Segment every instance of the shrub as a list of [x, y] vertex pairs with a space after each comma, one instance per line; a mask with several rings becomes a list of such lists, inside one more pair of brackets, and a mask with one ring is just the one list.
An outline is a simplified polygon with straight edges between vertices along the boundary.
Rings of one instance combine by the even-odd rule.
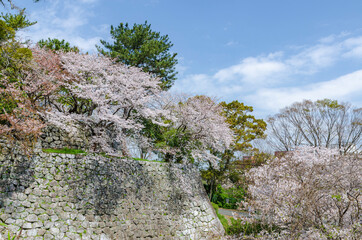
[[227, 218], [223, 215], [218, 213], [219, 207], [216, 203], [212, 203], [213, 208], [214, 208], [219, 219], [225, 230], [226, 234], [231, 235], [252, 235], [256, 236], [258, 234], [263, 231], [270, 233], [272, 232], [279, 231], [279, 230], [278, 226], [265, 224], [259, 221], [256, 221], [248, 222], [241, 219], [234, 219], [233, 217], [229, 217], [231, 224], [229, 224], [229, 222]]
[[230, 209], [237, 209], [238, 205], [240, 201], [244, 200], [245, 192], [245, 190], [241, 187], [235, 187], [226, 189], [224, 188], [220, 185], [218, 185], [215, 193], [213, 196], [212, 202], [216, 203], [218, 206], [223, 208]]

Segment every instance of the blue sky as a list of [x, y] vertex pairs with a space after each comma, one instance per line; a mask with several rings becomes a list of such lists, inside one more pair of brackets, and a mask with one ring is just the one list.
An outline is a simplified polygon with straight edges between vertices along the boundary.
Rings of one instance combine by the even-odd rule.
[[206, 94], [227, 101], [238, 100], [254, 107], [255, 115], [263, 118], [278, 112], [278, 110], [296, 101], [307, 99], [314, 100], [328, 98], [350, 102], [356, 106], [362, 106], [362, 1], [312, 0], [295, 1], [285, 0], [223, 0], [102, 0], [44, 0], [35, 4], [29, 0], [15, 1], [22, 7], [26, 7], [29, 17], [39, 22], [21, 34], [22, 38], [30, 39], [34, 42], [47, 37], [64, 39], [86, 51], [95, 52], [95, 44], [99, 44], [100, 39], [110, 40], [110, 25], [116, 26], [122, 21], [130, 24], [147, 22], [152, 25], [152, 29], [168, 35], [174, 46], [171, 50], [178, 53], [178, 77], [172, 90], [195, 94]]

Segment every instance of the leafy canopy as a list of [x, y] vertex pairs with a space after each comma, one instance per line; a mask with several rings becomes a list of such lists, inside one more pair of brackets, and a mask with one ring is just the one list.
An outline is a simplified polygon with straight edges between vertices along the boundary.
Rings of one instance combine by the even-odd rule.
[[113, 43], [109, 43], [104, 40], [100, 40], [104, 48], [98, 47], [99, 52], [105, 55], [110, 56], [125, 64], [142, 68], [145, 72], [149, 72], [157, 77], [161, 78], [162, 84], [162, 88], [165, 90], [169, 89], [172, 85], [176, 78], [175, 66], [177, 63], [177, 58], [176, 60], [177, 53], [170, 53], [170, 49], [173, 45], [170, 41], [168, 35], [161, 35], [159, 32], [151, 31], [151, 25], [146, 22], [143, 24], [134, 24], [132, 28], [129, 27], [128, 23], [122, 23], [117, 27], [111, 26], [111, 36], [114, 41]]
[[252, 147], [250, 142], [255, 139], [264, 137], [264, 132], [266, 129], [266, 123], [261, 119], [256, 119], [254, 115], [249, 114], [254, 110], [251, 106], [248, 106], [235, 100], [229, 103], [221, 102], [221, 106], [223, 107], [224, 114], [226, 118], [228, 123], [236, 136], [234, 143], [234, 151], [242, 151]]

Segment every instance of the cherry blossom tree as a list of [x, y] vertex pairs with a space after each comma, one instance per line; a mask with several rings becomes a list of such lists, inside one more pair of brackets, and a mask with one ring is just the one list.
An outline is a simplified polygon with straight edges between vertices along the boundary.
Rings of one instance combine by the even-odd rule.
[[[253, 169], [248, 173], [251, 183], [248, 190], [250, 194], [249, 205], [258, 211], [266, 221], [280, 226], [289, 233], [289, 239], [293, 239], [301, 234], [307, 239], [360, 239], [362, 232], [360, 221], [361, 216], [362, 198], [361, 189], [362, 159], [356, 155], [340, 155], [338, 151], [325, 148], [301, 147], [281, 158], [272, 159], [265, 165]], [[320, 236], [315, 238], [311, 236]]]
[[212, 150], [218, 151], [222, 151], [229, 147], [234, 139], [234, 134], [226, 122], [226, 118], [222, 114], [222, 107], [214, 100], [206, 96], [200, 96], [188, 97], [184, 95], [178, 95], [164, 94], [160, 108], [167, 111], [168, 115], [165, 121], [168, 125], [161, 130], [162, 134], [155, 146], [157, 151], [163, 155], [166, 161], [187, 162], [204, 162], [210, 161], [215, 167], [220, 159], [211, 153]]
[[63, 78], [62, 89], [57, 94], [48, 99], [51, 110], [44, 113], [45, 118], [51, 123], [70, 132], [75, 132], [79, 128], [90, 130], [92, 151], [117, 152], [116, 144], [121, 145], [122, 154], [128, 156], [126, 137], [136, 133], [142, 129], [143, 125], [136, 120], [140, 117], [154, 119], [162, 112], [150, 107], [150, 103], [160, 92], [159, 79], [155, 78], [139, 69], [134, 67], [128, 67], [120, 63], [115, 63], [109, 58], [102, 56], [74, 53], [76, 52], [58, 52], [61, 67], [63, 70]]
[[153, 98], [157, 97], [160, 91], [159, 80], [137, 68], [126, 66], [120, 63], [115, 63], [110, 59], [106, 57], [68, 52], [56, 52], [39, 48], [32, 48], [29, 60], [20, 67], [15, 79], [5, 75], [1, 80], [2, 87], [0, 93], [3, 99], [9, 102], [0, 117], [1, 123], [0, 134], [14, 136], [15, 132], [36, 136], [40, 134], [43, 127], [47, 125], [54, 125], [68, 132], [72, 135], [80, 131], [88, 131], [90, 136], [91, 151], [116, 152], [120, 147], [124, 155], [128, 155], [125, 138], [140, 131], [144, 126], [137, 121], [139, 117], [154, 119], [162, 111], [151, 108], [149, 104]]

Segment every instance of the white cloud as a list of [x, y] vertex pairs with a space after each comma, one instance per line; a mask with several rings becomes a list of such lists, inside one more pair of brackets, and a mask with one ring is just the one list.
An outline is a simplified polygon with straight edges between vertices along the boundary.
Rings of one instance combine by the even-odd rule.
[[88, 3], [88, 4], [97, 2], [99, 0], [80, 0], [80, 2], [84, 3]]
[[232, 40], [228, 42], [224, 45], [229, 46], [233, 46], [238, 44], [238, 42], [233, 40]]
[[202, 94], [215, 95], [215, 89], [214, 84], [211, 80], [209, 76], [205, 74], [195, 74], [193, 75], [187, 75], [185, 78], [177, 80], [172, 88], [172, 90], [185, 92], [191, 94]]
[[250, 57], [245, 59], [239, 64], [220, 70], [213, 76], [216, 79], [221, 82], [224, 82], [230, 80], [234, 80], [238, 78], [244, 82], [248, 82], [255, 83], [262, 81], [267, 77], [280, 73], [284, 72], [286, 70], [286, 66], [283, 63], [266, 58], [256, 58]]
[[179, 60], [178, 64], [176, 66], [176, 72], [177, 72], [179, 77], [182, 76], [184, 76], [184, 74], [188, 68], [186, 65], [185, 65]]
[[84, 50], [87, 51], [92, 51], [95, 49], [95, 45], [98, 44], [99, 46], [100, 38], [100, 37], [87, 38], [87, 39], [79, 37], [74, 37], [76, 38], [70, 38], [69, 41], [71, 41], [74, 45], [79, 47], [79, 48]]
[[293, 71], [303, 74], [309, 74], [314, 73], [319, 71], [323, 68], [330, 66], [336, 61], [342, 49], [341, 50], [340, 44], [334, 44], [332, 45], [318, 45], [305, 49], [299, 53], [285, 60], [286, 62]]
[[346, 31], [344, 31], [338, 34], [333, 34], [326, 37], [320, 39], [319, 42], [324, 44], [333, 43], [333, 42], [338, 40], [342, 38], [344, 38], [350, 35], [351, 35], [351, 33]]
[[[93, 14], [91, 4], [96, 2], [99, 0], [61, 1], [57, 0], [43, 3], [44, 8], [30, 12], [30, 18], [38, 23], [19, 33], [23, 39], [29, 39], [35, 43], [41, 39], [53, 38], [64, 39], [72, 44], [77, 46], [84, 51], [89, 52], [96, 51], [95, 44], [99, 43], [99, 32], [95, 31], [93, 36], [83, 35], [82, 36], [81, 31], [88, 23]], [[104, 25], [100, 25], [100, 28], [104, 29]]]
[[259, 90], [254, 94], [249, 95], [246, 99], [254, 103], [260, 109], [277, 111], [282, 108], [295, 102], [304, 100], [305, 99], [316, 100], [326, 98], [342, 100], [349, 100], [357, 97], [362, 91], [362, 70], [344, 75], [333, 80], [309, 84], [300, 87], [296, 87], [264, 88]]
[[343, 43], [346, 49], [348, 49], [348, 51], [342, 56], [349, 58], [347, 57], [360, 58], [362, 57], [362, 35], [361, 37], [357, 37], [346, 39]]
[[207, 88], [212, 93], [216, 92], [223, 96], [240, 90], [244, 93], [262, 87], [271, 87], [276, 85], [285, 84], [290, 85], [295, 78], [305, 75], [311, 76], [327, 68], [332, 66], [339, 61], [342, 56], [346, 59], [347, 54], [351, 55], [350, 50], [354, 52], [353, 58], [357, 55], [356, 51], [361, 50], [361, 58], [362, 56], [362, 43], [359, 47], [359, 41], [350, 39], [335, 42], [335, 39], [340, 39], [343, 35], [335, 35], [328, 40], [323, 40], [326, 44], [319, 43], [314, 46], [299, 48], [295, 54], [291, 55], [284, 52], [277, 52], [266, 55], [262, 55], [254, 57], [248, 57], [243, 59], [237, 64], [218, 70], [215, 74], [211, 75], [198, 74], [194, 75], [186, 76], [182, 79], [175, 82], [182, 82], [182, 85], [176, 85], [176, 88], [181, 89], [188, 85], [195, 86], [199, 80], [198, 76], [201, 75], [206, 86], [202, 88], [205, 92]]

